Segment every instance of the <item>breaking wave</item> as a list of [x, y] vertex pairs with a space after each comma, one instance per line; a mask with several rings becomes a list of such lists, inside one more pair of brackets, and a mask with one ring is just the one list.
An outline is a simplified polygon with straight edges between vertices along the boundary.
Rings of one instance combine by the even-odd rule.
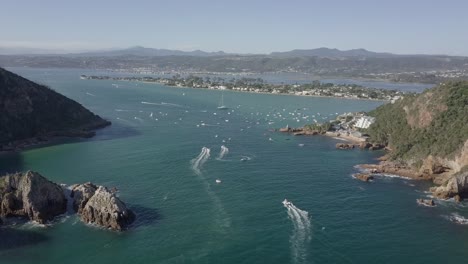
[[447, 217], [448, 219], [449, 220], [458, 224], [464, 225], [468, 225], [468, 219], [462, 216], [457, 213], [452, 213], [451, 215]]

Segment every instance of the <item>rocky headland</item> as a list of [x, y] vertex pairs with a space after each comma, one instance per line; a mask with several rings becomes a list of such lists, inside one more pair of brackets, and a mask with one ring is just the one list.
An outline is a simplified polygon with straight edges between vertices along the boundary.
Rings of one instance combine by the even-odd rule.
[[66, 97], [43, 85], [35, 83], [4, 69], [0, 68], [0, 151], [9, 151], [20, 150], [29, 146], [43, 144], [59, 137], [91, 137], [95, 134], [94, 130], [100, 128], [110, 125], [109, 121], [105, 120], [91, 112], [78, 103]]
[[413, 179], [430, 180], [436, 185], [430, 190], [435, 197], [442, 199], [454, 198], [457, 202], [468, 197], [468, 82], [463, 81], [459, 82], [449, 82], [427, 90], [420, 95], [408, 96], [393, 103], [385, 104], [368, 114], [376, 118], [376, 122], [370, 126], [366, 133], [370, 135], [369, 142], [375, 144], [383, 145], [388, 151], [378, 164], [369, 164], [359, 165], [369, 174], [393, 174]]
[[[65, 213], [70, 211], [78, 214], [83, 222], [118, 231], [125, 230], [135, 220], [135, 214], [116, 196], [115, 192], [111, 191], [105, 187], [95, 185], [91, 183], [77, 184], [70, 187], [61, 186], [48, 180], [37, 172], [30, 171], [23, 173], [10, 174], [0, 177], [0, 217], [4, 218], [11, 217], [19, 217], [44, 224]], [[68, 203], [72, 205], [71, 208], [67, 208]]]

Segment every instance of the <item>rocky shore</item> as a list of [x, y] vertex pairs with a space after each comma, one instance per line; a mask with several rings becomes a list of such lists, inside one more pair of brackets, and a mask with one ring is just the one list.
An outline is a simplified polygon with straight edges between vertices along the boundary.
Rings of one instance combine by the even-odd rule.
[[[69, 211], [76, 212], [84, 222], [113, 230], [120, 231], [125, 230], [135, 220], [135, 215], [113, 192], [102, 186], [98, 186], [91, 183], [79, 184], [74, 185], [69, 188], [61, 186], [48, 180], [37, 172], [29, 171], [24, 173], [9, 174], [0, 178], [0, 218], [15, 217], [19, 217], [34, 221], [39, 223], [44, 224]], [[72, 208], [67, 208], [67, 204], [72, 204]]]
[[372, 181], [370, 180], [374, 180], [374, 177], [372, 175], [368, 174], [360, 173], [358, 173], [353, 175], [354, 177], [355, 178], [362, 181], [367, 182]]
[[59, 131], [55, 131], [51, 132], [41, 135], [25, 139], [11, 141], [0, 144], [0, 152], [20, 151], [28, 148], [41, 146], [53, 143], [65, 138], [90, 138], [95, 136], [96, 134], [95, 130], [103, 128], [111, 125], [110, 121], [105, 120], [101, 119], [87, 126], [78, 129], [74, 129]]
[[295, 136], [314, 136], [318, 135], [331, 137], [337, 139], [345, 141], [350, 143], [337, 143], [336, 146], [337, 149], [351, 149], [356, 148], [373, 150], [377, 150], [384, 149], [386, 146], [379, 144], [372, 144], [366, 141], [366, 138], [361, 137], [357, 137], [350, 134], [333, 131], [329, 131], [311, 130], [304, 127], [295, 128], [289, 127], [277, 129], [278, 132], [291, 134]]
[[396, 162], [386, 161], [382, 161], [377, 164], [364, 164], [358, 165], [359, 168], [364, 169], [366, 173], [377, 174], [386, 174], [395, 175], [407, 178], [418, 180], [431, 180], [432, 178], [431, 174], [426, 173], [417, 171], [405, 165]]
[[441, 199], [448, 199], [453, 198], [457, 203], [468, 197], [468, 170], [463, 170], [455, 173], [450, 169], [441, 164], [426, 164], [418, 169], [396, 162], [384, 160], [376, 164], [367, 164], [357, 165], [366, 172], [362, 173], [367, 175], [378, 174], [386, 174], [395, 175], [415, 180], [429, 180], [437, 185], [429, 189], [434, 197]]

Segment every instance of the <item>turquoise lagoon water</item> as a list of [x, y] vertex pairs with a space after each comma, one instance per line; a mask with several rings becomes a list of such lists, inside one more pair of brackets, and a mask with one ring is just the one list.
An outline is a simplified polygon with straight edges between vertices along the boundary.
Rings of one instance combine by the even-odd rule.
[[[468, 226], [455, 224], [447, 218], [453, 214], [467, 215], [465, 206], [441, 201], [436, 208], [419, 207], [414, 200], [426, 196], [429, 183], [389, 177], [378, 177], [373, 183], [363, 183], [352, 178], [356, 164], [372, 162], [383, 153], [357, 150], [341, 151], [335, 149], [336, 139], [325, 137], [297, 137], [276, 133], [271, 130], [287, 125], [298, 126], [335, 117], [336, 113], [374, 109], [381, 102], [224, 92], [224, 101], [231, 109], [223, 111], [216, 108], [221, 96], [220, 91], [165, 87], [160, 85], [124, 82], [80, 80], [78, 75], [91, 73], [87, 71], [15, 68], [11, 70], [31, 79], [46, 84], [113, 122], [112, 126], [99, 131], [94, 139], [69, 141], [61, 144], [0, 156], [0, 171], [36, 170], [56, 182], [70, 184], [90, 181], [119, 189], [119, 196], [137, 213], [137, 220], [130, 230], [120, 233], [85, 225], [75, 216], [64, 216], [48, 227], [41, 227], [31, 223], [21, 224], [9, 229], [0, 229], [0, 263], [296, 263], [463, 263], [468, 257]], [[280, 203], [286, 198], [294, 203], [294, 208], [289, 210]]]

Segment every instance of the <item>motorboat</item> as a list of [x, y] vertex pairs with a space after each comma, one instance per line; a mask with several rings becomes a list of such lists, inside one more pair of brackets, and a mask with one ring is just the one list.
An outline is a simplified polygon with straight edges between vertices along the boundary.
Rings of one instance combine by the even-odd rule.
[[285, 198], [283, 202], [282, 202], [284, 206], [288, 207], [293, 205], [292, 204], [292, 203], [286, 199]]

